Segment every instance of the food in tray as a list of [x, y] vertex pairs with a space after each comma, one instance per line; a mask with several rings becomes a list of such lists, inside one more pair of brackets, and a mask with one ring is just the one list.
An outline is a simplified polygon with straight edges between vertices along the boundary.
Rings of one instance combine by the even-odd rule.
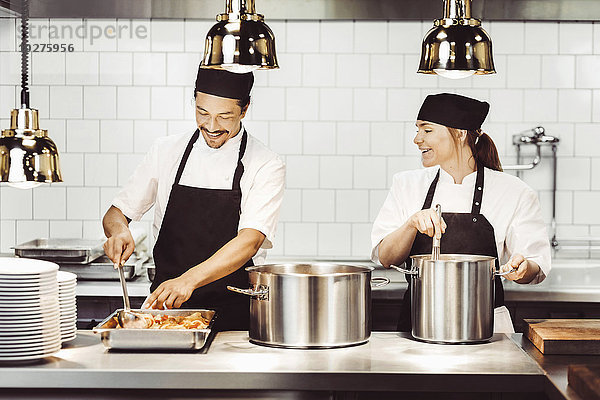
[[[151, 314], [136, 312], [134, 313], [145, 323], [140, 325], [139, 329], [177, 329], [181, 330], [190, 329], [205, 329], [209, 326], [210, 320], [209, 318], [205, 318], [200, 312], [195, 312], [192, 314], [185, 316], [178, 316], [162, 314]], [[118, 321], [116, 316], [113, 318], [116, 328], [122, 328]]]

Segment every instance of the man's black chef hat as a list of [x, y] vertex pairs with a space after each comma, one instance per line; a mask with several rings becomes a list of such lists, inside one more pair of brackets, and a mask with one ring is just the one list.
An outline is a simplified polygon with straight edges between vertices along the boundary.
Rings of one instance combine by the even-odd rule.
[[240, 74], [222, 70], [199, 68], [198, 71], [195, 86], [195, 93], [199, 91], [205, 93], [221, 97], [240, 100], [244, 100], [248, 98], [254, 82], [254, 77], [252, 72]]
[[488, 113], [490, 105], [486, 102], [455, 94], [445, 93], [428, 95], [424, 101], [418, 113], [417, 120], [427, 121], [458, 129], [475, 130], [480, 129], [482, 124]]

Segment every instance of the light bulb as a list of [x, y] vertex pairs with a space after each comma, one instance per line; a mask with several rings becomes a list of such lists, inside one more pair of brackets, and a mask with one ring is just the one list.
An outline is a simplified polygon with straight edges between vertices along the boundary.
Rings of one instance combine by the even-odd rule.
[[251, 72], [260, 68], [260, 66], [256, 65], [252, 65], [230, 64], [223, 64], [221, 67], [225, 70], [235, 73], [242, 74], [246, 73]]
[[433, 69], [436, 74], [446, 78], [453, 79], [459, 79], [466, 78], [475, 74], [476, 71], [472, 70], [455, 70], [437, 69]]
[[9, 186], [20, 189], [31, 189], [42, 185], [42, 183], [41, 182], [29, 181], [25, 181], [21, 182], [8, 182], [8, 186]]

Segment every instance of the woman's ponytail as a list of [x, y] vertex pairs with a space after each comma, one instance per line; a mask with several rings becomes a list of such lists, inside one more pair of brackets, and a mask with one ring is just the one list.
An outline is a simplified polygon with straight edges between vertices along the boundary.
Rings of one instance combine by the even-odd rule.
[[[502, 167], [500, 161], [497, 149], [491, 137], [480, 129], [476, 130], [467, 130], [467, 136], [466, 140], [476, 162], [482, 164], [483, 166], [493, 170], [502, 171]], [[461, 130], [449, 127], [448, 128], [458, 146], [458, 139], [460, 136]]]
[[476, 162], [483, 164], [483, 166], [493, 170], [502, 171], [502, 168], [497, 149], [491, 137], [481, 130], [474, 131], [468, 131], [468, 142]]

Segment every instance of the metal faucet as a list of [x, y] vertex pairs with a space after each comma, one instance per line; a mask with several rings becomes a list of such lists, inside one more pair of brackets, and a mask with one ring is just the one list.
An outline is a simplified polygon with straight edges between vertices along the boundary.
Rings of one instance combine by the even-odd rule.
[[[532, 129], [513, 135], [513, 143], [517, 148], [517, 165], [509, 165], [503, 166], [503, 170], [516, 170], [518, 178], [522, 176], [520, 171], [534, 169], [541, 160], [541, 145], [550, 145], [552, 149], [553, 161], [552, 218], [551, 224], [553, 235], [551, 240], [551, 244], [554, 249], [558, 246], [558, 242], [556, 238], [556, 192], [557, 160], [556, 156], [557, 152], [557, 147], [560, 140], [558, 137], [546, 135], [544, 127], [539, 126]], [[527, 164], [521, 164], [521, 145], [536, 145], [536, 154], [533, 160]]]

